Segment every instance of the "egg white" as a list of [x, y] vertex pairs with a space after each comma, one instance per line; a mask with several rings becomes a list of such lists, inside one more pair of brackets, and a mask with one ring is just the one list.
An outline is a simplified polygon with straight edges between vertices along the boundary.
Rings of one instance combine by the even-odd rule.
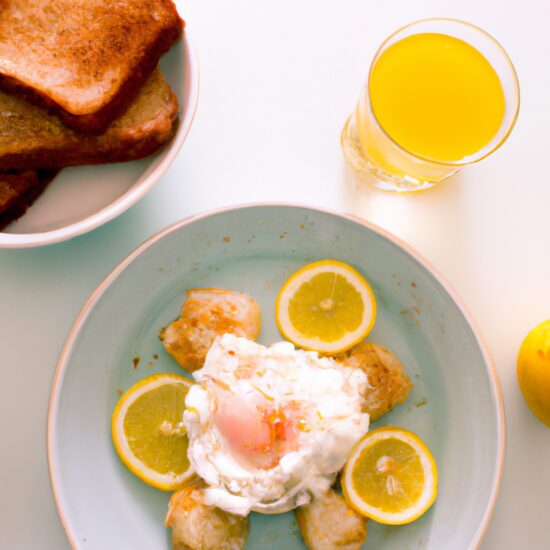
[[[205, 494], [206, 502], [234, 514], [247, 515], [251, 510], [263, 513], [281, 513], [306, 503], [314, 496], [326, 492], [343, 466], [352, 447], [369, 429], [369, 416], [361, 410], [362, 397], [367, 387], [367, 377], [360, 369], [345, 367], [330, 358], [320, 358], [317, 353], [297, 350], [289, 342], [281, 342], [268, 347], [231, 335], [227, 334], [216, 340], [208, 353], [204, 367], [193, 374], [197, 383], [187, 394], [184, 421], [189, 437], [188, 457], [196, 472], [208, 485]], [[276, 465], [268, 469], [256, 468], [237, 457], [216, 424], [215, 419], [220, 395], [228, 392], [247, 402], [257, 403], [264, 402], [282, 409], [299, 403], [300, 425], [296, 448], [284, 454]]]

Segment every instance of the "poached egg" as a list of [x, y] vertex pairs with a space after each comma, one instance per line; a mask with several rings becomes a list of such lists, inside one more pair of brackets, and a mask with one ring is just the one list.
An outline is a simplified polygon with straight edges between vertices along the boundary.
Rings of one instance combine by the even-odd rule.
[[208, 352], [204, 366], [193, 374], [196, 382], [187, 395], [184, 421], [189, 437], [188, 457], [196, 472], [208, 485], [204, 492], [206, 503], [243, 516], [252, 511], [270, 514], [283, 512], [308, 503], [312, 497], [326, 492], [343, 466], [354, 444], [369, 430], [369, 416], [361, 410], [362, 399], [368, 384], [366, 375], [358, 368], [346, 367], [327, 357], [319, 357], [317, 353], [295, 349], [291, 343], [283, 342], [267, 347], [234, 335], [226, 334], [216, 340]]

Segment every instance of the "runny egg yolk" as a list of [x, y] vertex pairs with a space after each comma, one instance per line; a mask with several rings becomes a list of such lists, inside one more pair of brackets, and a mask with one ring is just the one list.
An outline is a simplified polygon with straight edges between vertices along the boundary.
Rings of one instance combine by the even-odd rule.
[[275, 407], [267, 402], [253, 403], [244, 400], [234, 395], [229, 394], [219, 399], [215, 419], [216, 426], [233, 450], [255, 467], [264, 469], [268, 469], [277, 465], [283, 455], [297, 447], [298, 431], [303, 420], [298, 416], [296, 411], [289, 408], [285, 409], [280, 406]]

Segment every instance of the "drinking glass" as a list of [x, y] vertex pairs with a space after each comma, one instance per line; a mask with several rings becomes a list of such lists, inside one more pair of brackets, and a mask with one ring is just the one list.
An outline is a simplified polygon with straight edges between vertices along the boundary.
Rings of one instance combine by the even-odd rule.
[[[361, 91], [355, 110], [346, 123], [341, 135], [341, 144], [345, 158], [358, 175], [380, 190], [412, 192], [428, 189], [460, 170], [463, 166], [477, 162], [486, 157], [500, 147], [508, 137], [517, 119], [519, 108], [519, 84], [513, 64], [502, 46], [486, 32], [468, 23], [452, 19], [437, 18], [421, 20], [403, 27], [387, 38], [378, 50], [371, 65], [368, 78]], [[394, 139], [374, 113], [370, 87], [374, 67], [380, 58], [392, 45], [414, 35], [424, 35], [424, 33], [442, 35], [446, 38], [453, 37], [475, 48], [488, 62], [498, 77], [504, 97], [502, 120], [491, 140], [476, 151], [457, 159], [446, 159], [420, 153]], [[425, 124], [429, 125], [430, 121], [426, 119]], [[429, 127], [422, 130], [429, 132]]]

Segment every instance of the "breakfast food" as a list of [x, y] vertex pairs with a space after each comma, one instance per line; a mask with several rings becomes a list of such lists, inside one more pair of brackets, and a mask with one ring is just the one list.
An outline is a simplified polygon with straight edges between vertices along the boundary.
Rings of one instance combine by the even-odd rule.
[[193, 372], [203, 366], [207, 354], [216, 337], [226, 334], [232, 334], [255, 340], [260, 333], [261, 323], [261, 313], [258, 304], [249, 296], [243, 293], [229, 290], [212, 288], [208, 289], [193, 289], [186, 292], [187, 299], [181, 309], [181, 317], [162, 329], [159, 336], [166, 350], [174, 357], [181, 367], [189, 372]]
[[187, 435], [182, 423], [186, 396], [193, 382], [186, 378], [173, 374], [160, 374], [151, 376], [132, 386], [120, 399], [112, 417], [112, 435], [115, 448], [124, 464], [137, 476], [150, 485], [166, 491], [178, 489], [194, 475], [187, 456], [188, 440]]
[[543, 423], [550, 427], [550, 319], [536, 326], [526, 337], [520, 348], [517, 360], [517, 378], [523, 396], [531, 410]]
[[183, 24], [171, 0], [119, 0], [115, 2], [103, 0], [5, 0], [0, 3], [0, 87], [12, 94], [20, 96], [56, 113], [66, 125], [85, 133], [101, 133], [114, 120], [123, 113], [137, 95], [142, 85], [154, 69], [161, 55], [170, 49], [181, 34]]
[[304, 541], [310, 550], [360, 550], [367, 539], [367, 519], [348, 507], [343, 497], [330, 488], [327, 493], [316, 498], [310, 503], [295, 510], [295, 514]]
[[326, 492], [343, 466], [352, 447], [368, 429], [369, 417], [361, 411], [362, 396], [367, 386], [367, 379], [362, 370], [343, 366], [330, 358], [320, 358], [316, 353], [297, 350], [288, 342], [276, 343], [269, 348], [227, 333], [213, 343], [203, 368], [193, 374], [196, 382], [187, 396], [184, 421], [189, 437], [188, 457], [195, 471], [209, 486], [204, 490], [205, 502], [235, 514], [246, 515], [252, 510], [264, 513], [280, 513], [308, 503], [313, 495], [321, 495]]
[[276, 319], [279, 329], [283, 336], [298, 347], [325, 353], [335, 353], [347, 350], [365, 338], [374, 325], [376, 317], [376, 300], [369, 284], [360, 273], [347, 264], [334, 260], [322, 260], [305, 266], [292, 275], [285, 283], [279, 293], [276, 304]]
[[245, 546], [248, 534], [249, 524], [248, 518], [232, 514], [205, 504], [203, 495], [204, 483], [197, 482], [173, 494], [170, 500], [168, 513], [164, 524], [172, 529], [172, 550], [242, 550]]
[[101, 136], [84, 136], [65, 127], [56, 117], [18, 97], [12, 96], [0, 91], [0, 170], [58, 167], [127, 161], [142, 158], [155, 152], [173, 136], [177, 124], [178, 103], [175, 96], [158, 69], [157, 69], [145, 84], [137, 97], [124, 116], [117, 120]]
[[[171, 498], [165, 524], [172, 529], [172, 547], [176, 550], [244, 549], [248, 534], [248, 516], [254, 512], [270, 515], [294, 510], [304, 542], [310, 550], [360, 550], [367, 539], [367, 517], [388, 525], [412, 522], [430, 507], [437, 495], [437, 467], [429, 450], [415, 434], [399, 428], [380, 428], [368, 433], [370, 425], [408, 397], [412, 384], [400, 360], [386, 348], [371, 342], [359, 342], [344, 351], [331, 354], [298, 349], [288, 340], [265, 346], [253, 341], [260, 333], [260, 308], [253, 298], [241, 292], [212, 288], [189, 290], [179, 318], [161, 330], [160, 337], [165, 348], [183, 368], [193, 373], [194, 383], [175, 375], [159, 375], [134, 386], [122, 397], [113, 417], [113, 438], [123, 460], [143, 481], [163, 489], [179, 489]], [[327, 324], [351, 319], [374, 322], [376, 304], [368, 283], [351, 267], [331, 260], [308, 265], [289, 280], [279, 294], [278, 307], [285, 292], [289, 292], [288, 309], [302, 308], [300, 329], [305, 333], [310, 321], [317, 335], [327, 336]], [[133, 462], [125, 458], [116, 439], [130, 440], [138, 433], [137, 441], [147, 441], [149, 457], [169, 451], [171, 459], [185, 452], [185, 473], [172, 484], [159, 483], [158, 479], [135, 469]], [[145, 404], [139, 392], [156, 388], [158, 379], [167, 384], [182, 383], [183, 396], [158, 395]], [[134, 402], [139, 404], [131, 422], [140, 429], [129, 432], [122, 419]], [[312, 315], [311, 307], [329, 298], [333, 303]], [[291, 284], [305, 274], [297, 286]]]
[[341, 481], [343, 491], [347, 502], [358, 512], [380, 523], [395, 525], [410, 523], [425, 513], [435, 500], [438, 488], [438, 475], [435, 460], [426, 445], [414, 434], [401, 428], [383, 427], [370, 432], [354, 447], [347, 461]]
[[0, 179], [0, 230], [22, 215], [53, 177], [46, 169], [119, 162], [140, 159], [155, 153], [174, 136], [177, 128], [178, 100], [157, 67], [158, 60], [181, 36], [183, 23], [172, 0], [121, 0], [115, 3], [104, 0], [0, 0]]
[[27, 209], [43, 191], [47, 185], [55, 176], [57, 172], [56, 170], [41, 170], [37, 171], [28, 171], [20, 172], [0, 173], [0, 231], [16, 219], [23, 215]]
[[344, 365], [360, 369], [367, 375], [368, 387], [364, 395], [363, 410], [369, 414], [370, 420], [374, 422], [391, 410], [398, 404], [405, 402], [412, 387], [412, 383], [399, 359], [391, 352], [382, 346], [369, 342], [361, 342], [346, 352], [333, 356], [337, 361]]

